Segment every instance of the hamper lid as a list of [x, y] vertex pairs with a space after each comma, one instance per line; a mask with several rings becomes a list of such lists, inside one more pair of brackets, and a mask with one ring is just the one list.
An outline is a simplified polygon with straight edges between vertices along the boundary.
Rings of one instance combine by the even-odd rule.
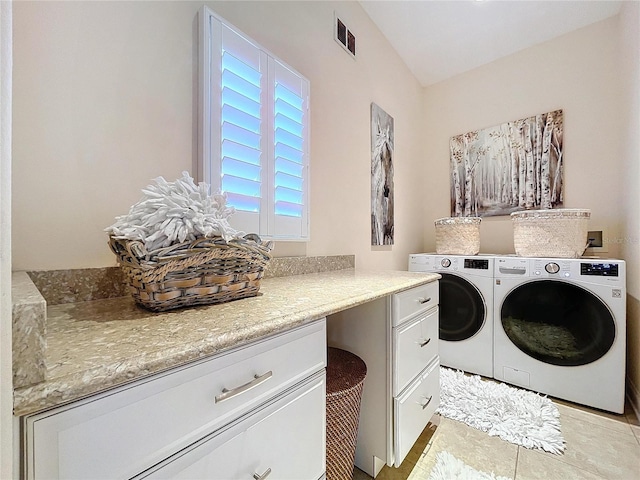
[[511, 219], [526, 218], [565, 218], [569, 217], [578, 218], [590, 218], [591, 213], [590, 209], [542, 209], [538, 210], [529, 210], [519, 211], [511, 213]]
[[446, 217], [435, 220], [435, 225], [448, 225], [469, 224], [478, 224], [482, 221], [480, 217]]
[[329, 347], [327, 351], [327, 366], [326, 377], [327, 385], [326, 389], [328, 394], [347, 390], [363, 381], [367, 372], [367, 366], [361, 358], [350, 352], [337, 348]]

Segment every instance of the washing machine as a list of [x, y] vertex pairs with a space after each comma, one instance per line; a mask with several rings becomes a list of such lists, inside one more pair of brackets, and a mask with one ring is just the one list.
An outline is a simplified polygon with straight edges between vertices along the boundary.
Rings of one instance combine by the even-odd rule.
[[494, 265], [494, 378], [508, 383], [581, 404], [616, 413], [624, 413], [626, 328], [626, 279], [625, 262], [620, 260], [498, 257]]
[[410, 254], [409, 261], [409, 271], [422, 272], [434, 272], [443, 276], [439, 281], [439, 349], [440, 361], [442, 365], [489, 377], [493, 377], [493, 284], [494, 256], [484, 255], [467, 256], [430, 254]]

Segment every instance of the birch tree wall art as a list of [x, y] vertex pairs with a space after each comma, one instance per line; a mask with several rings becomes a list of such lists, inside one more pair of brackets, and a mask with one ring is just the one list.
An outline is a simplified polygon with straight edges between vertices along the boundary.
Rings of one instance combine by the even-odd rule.
[[558, 110], [455, 136], [450, 139], [451, 195], [451, 216], [487, 216], [506, 215], [518, 210], [554, 208], [563, 206], [563, 110]]
[[371, 239], [372, 245], [394, 245], [394, 198], [393, 177], [394, 127], [393, 118], [374, 103], [371, 103], [371, 144], [372, 148], [371, 165]]

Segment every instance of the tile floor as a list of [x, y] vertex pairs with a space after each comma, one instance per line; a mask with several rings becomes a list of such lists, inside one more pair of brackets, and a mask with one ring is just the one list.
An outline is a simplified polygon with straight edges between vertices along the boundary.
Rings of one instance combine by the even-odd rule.
[[[561, 415], [561, 430], [566, 443], [566, 449], [563, 455], [550, 454], [543, 451], [527, 449], [486, 434], [459, 422], [440, 417], [434, 419], [438, 426], [429, 424], [399, 469], [384, 467], [376, 480], [427, 480], [435, 463], [436, 453], [445, 450], [477, 470], [518, 480], [640, 480], [640, 423], [631, 408], [627, 406], [625, 415], [615, 415], [555, 399]], [[355, 468], [353, 480], [364, 480], [372, 478]]]

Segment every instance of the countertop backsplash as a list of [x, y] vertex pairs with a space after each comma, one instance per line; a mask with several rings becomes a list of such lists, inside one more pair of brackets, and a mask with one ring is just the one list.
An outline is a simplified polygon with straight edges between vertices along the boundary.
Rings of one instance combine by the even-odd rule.
[[[128, 292], [123, 272], [119, 267], [96, 268], [40, 271], [31, 271], [27, 272], [33, 282], [46, 301], [47, 305], [54, 305], [128, 296]], [[269, 278], [330, 271], [346, 269], [355, 267], [355, 255], [337, 255], [335, 256], [286, 257], [273, 257], [265, 269], [264, 278]]]

